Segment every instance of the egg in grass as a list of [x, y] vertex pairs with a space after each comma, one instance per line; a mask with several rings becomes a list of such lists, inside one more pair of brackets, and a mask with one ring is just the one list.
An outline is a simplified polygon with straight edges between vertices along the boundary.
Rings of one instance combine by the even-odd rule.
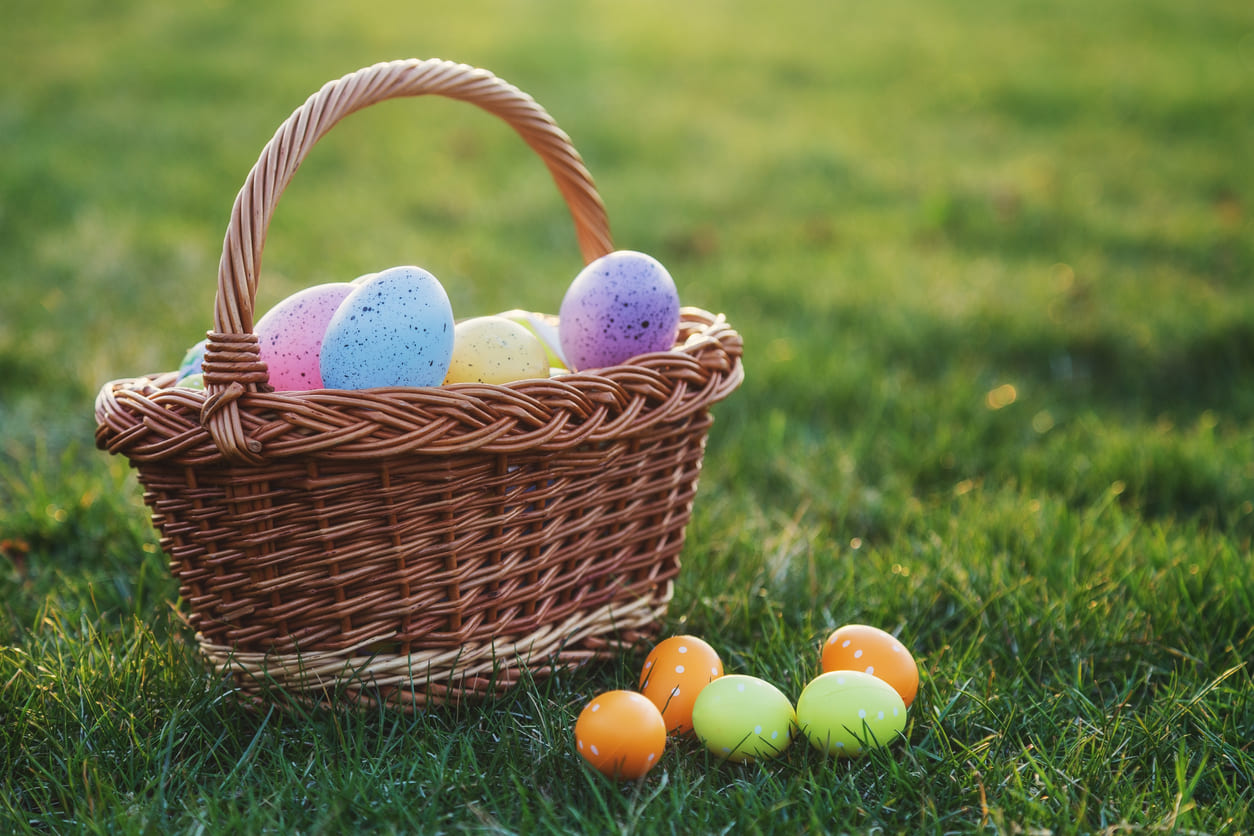
[[723, 663], [717, 652], [704, 640], [692, 635], [678, 635], [666, 639], [656, 645], [647, 656], [640, 675], [639, 686], [641, 693], [657, 706], [663, 715], [668, 733], [675, 735], [685, 735], [692, 731], [693, 706], [700, 692], [712, 681], [723, 675]]
[[608, 777], [619, 780], [638, 780], [657, 764], [665, 748], [666, 730], [661, 713], [651, 701], [635, 691], [612, 690], [595, 696], [581, 712], [575, 724], [576, 750], [590, 766]]

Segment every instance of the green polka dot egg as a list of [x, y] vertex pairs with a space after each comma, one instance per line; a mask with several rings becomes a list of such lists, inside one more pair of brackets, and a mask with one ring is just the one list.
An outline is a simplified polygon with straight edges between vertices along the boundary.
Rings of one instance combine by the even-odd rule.
[[798, 727], [815, 748], [830, 755], [852, 757], [860, 755], [864, 750], [888, 745], [900, 736], [905, 726], [907, 709], [899, 693], [889, 684], [876, 676], [859, 671], [839, 670], [822, 674], [811, 681], [801, 693], [796, 706]]
[[797, 718], [791, 702], [778, 688], [762, 679], [746, 675], [734, 674], [716, 678], [703, 687], [693, 706], [692, 722], [695, 735], [716, 757], [735, 762], [742, 762], [777, 757], [787, 748], [791, 741]]

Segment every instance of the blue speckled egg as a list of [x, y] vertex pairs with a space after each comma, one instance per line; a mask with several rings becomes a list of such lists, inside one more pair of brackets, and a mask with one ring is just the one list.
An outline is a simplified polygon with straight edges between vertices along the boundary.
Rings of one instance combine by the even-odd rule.
[[255, 325], [254, 331], [258, 338], [260, 359], [267, 364], [270, 384], [278, 391], [303, 391], [323, 388], [319, 357], [326, 327], [341, 303], [355, 287], [345, 282], [323, 284], [303, 289], [285, 298], [268, 311]]
[[321, 348], [320, 368], [324, 384], [329, 388], [360, 389], [397, 386], [404, 387], [439, 386], [448, 371], [454, 344], [454, 323], [451, 305], [445, 290], [435, 276], [420, 267], [402, 266], [385, 270], [357, 285], [339, 306], [327, 326]]
[[676, 339], [680, 317], [678, 292], [671, 276], [662, 264], [650, 256], [639, 252], [623, 250], [608, 254], [588, 264], [578, 275], [567, 290], [560, 309], [559, 333], [562, 350], [569, 365], [579, 370], [616, 365], [640, 354], [671, 349]]

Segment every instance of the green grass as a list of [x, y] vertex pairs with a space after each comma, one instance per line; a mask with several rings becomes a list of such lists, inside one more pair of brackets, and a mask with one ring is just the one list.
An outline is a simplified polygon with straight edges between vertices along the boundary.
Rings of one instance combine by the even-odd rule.
[[[48, 832], [1251, 832], [1254, 792], [1254, 167], [1254, 10], [1237, 0], [1184, 4], [1161, 0], [827, 5], [801, 2], [401, 4], [17, 2], [0, 37], [0, 491], [0, 832]], [[820, 640], [843, 622], [866, 621], [900, 634], [925, 674], [903, 743], [855, 762], [827, 761], [802, 744], [767, 766], [724, 766], [682, 741], [641, 784], [617, 786], [584, 768], [573, 749], [573, 718], [595, 692], [634, 683], [638, 655], [530, 683], [491, 703], [419, 714], [243, 711], [199, 664], [133, 475], [92, 446], [92, 398], [107, 379], [169, 369], [209, 325], [219, 248], [234, 193], [279, 121], [324, 81], [379, 59], [448, 56], [490, 68], [535, 95], [573, 137], [602, 189], [620, 246], [652, 252], [670, 267], [687, 302], [725, 313], [746, 339], [747, 383], [719, 408], [667, 630], [706, 636], [733, 670], [765, 677], [794, 698], [814, 671]], [[268, 242], [258, 309], [301, 287], [404, 262], [429, 266], [465, 314], [519, 307], [553, 311], [579, 263], [568, 220], [542, 167], [505, 127], [462, 105], [425, 100], [388, 104], [351, 118], [320, 143], [281, 202]]]

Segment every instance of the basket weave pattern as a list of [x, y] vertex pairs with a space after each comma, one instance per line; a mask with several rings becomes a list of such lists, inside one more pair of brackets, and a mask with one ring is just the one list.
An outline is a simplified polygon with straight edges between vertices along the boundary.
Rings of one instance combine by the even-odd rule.
[[589, 175], [565, 134], [530, 97], [483, 70], [435, 60], [378, 64], [328, 84], [291, 115], [267, 145], [238, 195], [224, 242], [215, 311], [204, 367], [206, 391], [174, 387], [174, 372], [114, 381], [102, 387], [96, 405], [98, 447], [128, 457], [138, 475], [202, 652], [216, 669], [232, 675], [247, 695], [278, 688], [299, 698], [345, 697], [409, 707], [500, 692], [527, 671], [535, 675], [602, 656], [655, 634], [669, 601], [701, 468], [712, 405], [741, 383], [741, 339], [722, 317], [685, 307], [675, 350], [648, 354], [611, 368], [509, 384], [301, 392], [271, 392], [252, 329], [257, 277], [266, 228], [281, 192], [312, 145], [343, 116], [386, 98], [437, 94], [473, 103], [509, 122], [544, 160], [568, 205], [585, 262], [613, 250], [604, 210]]

